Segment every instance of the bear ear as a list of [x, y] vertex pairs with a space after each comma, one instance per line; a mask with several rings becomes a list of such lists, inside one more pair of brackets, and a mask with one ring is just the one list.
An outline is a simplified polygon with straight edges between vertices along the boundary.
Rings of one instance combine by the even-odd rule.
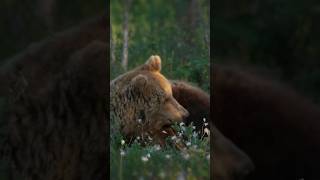
[[146, 86], [148, 81], [148, 77], [144, 75], [140, 74], [138, 75], [132, 79], [131, 83], [135, 86], [141, 88], [139, 87], [144, 87]]
[[157, 55], [154, 55], [150, 56], [150, 57], [145, 64], [147, 66], [148, 70], [152, 71], [156, 71], [160, 72], [161, 70], [161, 58]]

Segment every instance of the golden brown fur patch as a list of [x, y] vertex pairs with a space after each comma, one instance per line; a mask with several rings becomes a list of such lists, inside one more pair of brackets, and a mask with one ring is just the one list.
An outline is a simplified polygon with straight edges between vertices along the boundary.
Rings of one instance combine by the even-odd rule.
[[159, 131], [166, 125], [170, 126], [173, 122], [180, 122], [188, 113], [174, 98], [172, 95], [171, 84], [160, 72], [161, 68], [161, 60], [159, 56], [151, 56], [146, 63], [114, 79], [110, 84], [110, 105], [112, 113], [112, 119], [115, 119], [120, 125], [120, 130], [125, 137], [131, 139], [137, 136], [143, 136], [144, 133], [148, 133], [151, 136], [156, 137]]

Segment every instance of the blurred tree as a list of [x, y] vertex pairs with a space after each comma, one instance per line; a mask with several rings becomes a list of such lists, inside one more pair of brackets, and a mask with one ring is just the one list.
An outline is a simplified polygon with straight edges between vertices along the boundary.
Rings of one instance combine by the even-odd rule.
[[[163, 73], [171, 79], [180, 79], [193, 82], [207, 90], [209, 89], [209, 64], [208, 41], [205, 40], [205, 34], [210, 32], [209, 25], [209, 0], [174, 0], [170, 1], [156, 0], [151, 1], [143, 0], [136, 0], [131, 5], [129, 13], [128, 32], [129, 30], [128, 52], [129, 56], [128, 69], [144, 63], [147, 58], [151, 55], [156, 54], [160, 55], [163, 61]], [[123, 38], [124, 34], [123, 27], [125, 7], [124, 1], [111, 0], [111, 13], [112, 33], [115, 50], [114, 50], [116, 59], [121, 59], [123, 50]], [[110, 73], [112, 79], [123, 72], [123, 69], [120, 62], [111, 63], [111, 69]], [[194, 6], [198, 6], [193, 11]]]
[[111, 60], [111, 64], [114, 64], [116, 60], [115, 57], [115, 49], [114, 45], [115, 46], [112, 33], [112, 28], [111, 21], [109, 26], [110, 28], [110, 50]]
[[127, 71], [128, 65], [128, 50], [129, 32], [129, 13], [131, 5], [131, 0], [124, 0], [124, 14], [123, 31], [123, 46], [122, 59], [121, 63], [124, 70]]

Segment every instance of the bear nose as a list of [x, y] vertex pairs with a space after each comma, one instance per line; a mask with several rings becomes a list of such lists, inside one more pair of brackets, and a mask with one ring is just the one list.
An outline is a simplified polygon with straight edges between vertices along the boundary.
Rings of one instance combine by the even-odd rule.
[[188, 117], [190, 115], [188, 111], [187, 110], [183, 108], [182, 118], [184, 119]]

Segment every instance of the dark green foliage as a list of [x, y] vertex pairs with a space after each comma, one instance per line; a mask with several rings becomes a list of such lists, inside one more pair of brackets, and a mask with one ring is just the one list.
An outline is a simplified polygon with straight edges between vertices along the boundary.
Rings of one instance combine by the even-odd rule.
[[[191, 1], [179, 0], [166, 1], [160, 0], [134, 0], [129, 10], [129, 30], [128, 69], [131, 69], [144, 63], [152, 55], [158, 54], [162, 60], [162, 73], [169, 79], [185, 80], [196, 84], [207, 91], [209, 91], [209, 44], [207, 37], [209, 34], [209, 1], [203, 0], [198, 0], [196, 6], [190, 5]], [[168, 147], [164, 149], [158, 150], [152, 145], [145, 147], [140, 146], [137, 141], [129, 147], [120, 143], [122, 138], [117, 128], [117, 123], [111, 119], [110, 156], [110, 165], [111, 179], [126, 179], [130, 178], [137, 179], [141, 178], [148, 179], [175, 179], [182, 174], [186, 174], [189, 179], [209, 179], [210, 170], [209, 155], [210, 144], [207, 138], [204, 142], [197, 137], [193, 137], [192, 127], [186, 128], [184, 134], [189, 137], [190, 146], [186, 155], [172, 147]], [[123, 41], [124, 1], [111, 0], [111, 20], [113, 41], [115, 46], [115, 55], [116, 61], [111, 64], [110, 74], [111, 80], [124, 72], [121, 64]], [[145, 162], [141, 159], [146, 157], [150, 153], [150, 158]], [[120, 156], [121, 151], [126, 155]], [[191, 13], [191, 9], [197, 10]]]
[[[207, 90], [209, 89], [209, 51], [208, 43], [205, 39], [209, 32], [209, 1], [202, 0], [198, 0], [197, 13], [195, 13], [194, 21], [190, 20], [190, 1], [175, 0], [171, 1], [154, 0], [156, 1], [135, 0], [129, 11], [129, 50], [128, 55], [129, 65], [129, 69], [144, 63], [150, 55], [158, 54], [162, 58], [163, 66], [163, 73], [170, 79], [182, 79], [196, 83], [201, 87]], [[115, 45], [115, 52], [116, 62], [111, 65], [111, 80], [122, 72], [120, 64], [122, 55], [123, 41], [122, 32], [123, 34], [123, 16], [124, 12], [123, 1], [111, 0], [111, 12], [112, 34]]]
[[214, 41], [214, 57], [216, 62], [252, 65], [260, 67], [265, 67], [272, 72], [277, 74], [281, 80], [288, 82], [304, 93], [315, 97], [318, 101], [320, 100], [319, 91], [320, 77], [318, 72], [320, 67], [320, 63], [319, 59], [320, 53], [319, 48], [320, 38], [319, 33], [320, 27], [318, 21], [320, 15], [319, 11], [320, 3], [309, 0], [303, 1], [293, 0], [245, 1], [228, 0], [224, 1], [215, 1], [213, 33]]

